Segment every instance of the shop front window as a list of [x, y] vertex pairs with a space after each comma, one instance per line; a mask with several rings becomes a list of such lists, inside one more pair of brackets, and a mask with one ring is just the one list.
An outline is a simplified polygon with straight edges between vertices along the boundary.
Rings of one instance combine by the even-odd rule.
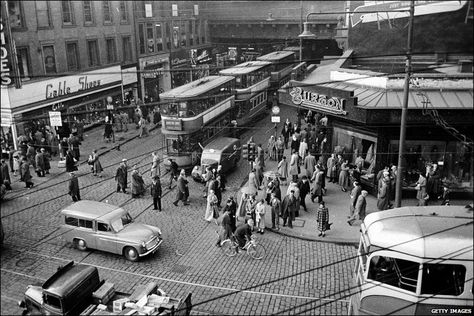
[[[418, 172], [426, 172], [426, 167], [434, 164], [438, 165], [442, 183], [446, 184], [452, 189], [467, 189], [473, 187], [473, 169], [472, 156], [468, 147], [460, 142], [452, 142], [425, 140], [408, 140], [405, 144], [406, 152], [404, 164], [405, 164], [405, 170], [403, 186], [408, 187], [414, 187], [418, 178]], [[398, 153], [398, 140], [391, 140], [390, 145], [391, 161], [397, 161]]]
[[357, 166], [360, 170], [361, 176], [361, 180], [370, 183], [373, 181], [375, 174], [375, 169], [374, 171], [376, 161], [377, 145], [376, 138], [371, 136], [356, 132], [341, 129], [342, 128], [334, 127], [333, 144], [333, 149], [330, 150], [338, 154], [340, 154], [352, 164], [350, 165]]

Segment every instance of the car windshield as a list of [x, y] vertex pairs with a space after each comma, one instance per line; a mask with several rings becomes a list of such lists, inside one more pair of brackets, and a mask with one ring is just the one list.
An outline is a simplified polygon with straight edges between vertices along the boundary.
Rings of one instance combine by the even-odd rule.
[[133, 222], [133, 220], [129, 213], [125, 213], [119, 218], [114, 219], [111, 223], [111, 225], [114, 231], [117, 232], [121, 231], [125, 226]]

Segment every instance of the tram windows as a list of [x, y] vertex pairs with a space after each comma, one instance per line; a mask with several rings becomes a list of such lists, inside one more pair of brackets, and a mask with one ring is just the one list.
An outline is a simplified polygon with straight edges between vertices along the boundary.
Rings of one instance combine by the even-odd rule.
[[421, 287], [421, 294], [450, 295], [458, 296], [462, 294], [464, 290], [464, 285], [466, 272], [466, 268], [462, 265], [448, 264], [423, 264], [423, 273]]
[[163, 114], [168, 115], [178, 115], [178, 105], [175, 103], [167, 103], [169, 104], [165, 104], [162, 108], [163, 108]]
[[416, 292], [417, 281], [418, 277], [419, 263], [401, 259], [382, 256], [373, 256], [370, 262], [368, 274], [368, 279], [370, 279], [399, 288], [413, 292]]

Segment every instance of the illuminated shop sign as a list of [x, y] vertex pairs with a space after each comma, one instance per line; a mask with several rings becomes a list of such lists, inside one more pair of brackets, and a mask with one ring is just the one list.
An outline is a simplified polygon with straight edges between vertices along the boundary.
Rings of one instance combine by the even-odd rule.
[[292, 98], [292, 102], [297, 105], [304, 105], [317, 110], [321, 110], [327, 112], [340, 115], [347, 115], [345, 109], [347, 101], [345, 98], [331, 97], [330, 96], [311, 91], [304, 90], [300, 87], [293, 87], [289, 94]]

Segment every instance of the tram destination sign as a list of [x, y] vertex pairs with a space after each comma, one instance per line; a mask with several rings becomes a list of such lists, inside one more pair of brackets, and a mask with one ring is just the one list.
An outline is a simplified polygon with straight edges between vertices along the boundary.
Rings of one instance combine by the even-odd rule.
[[166, 130], [181, 131], [183, 130], [182, 124], [182, 120], [178, 119], [179, 120], [175, 120], [165, 119], [164, 122], [164, 126]]

